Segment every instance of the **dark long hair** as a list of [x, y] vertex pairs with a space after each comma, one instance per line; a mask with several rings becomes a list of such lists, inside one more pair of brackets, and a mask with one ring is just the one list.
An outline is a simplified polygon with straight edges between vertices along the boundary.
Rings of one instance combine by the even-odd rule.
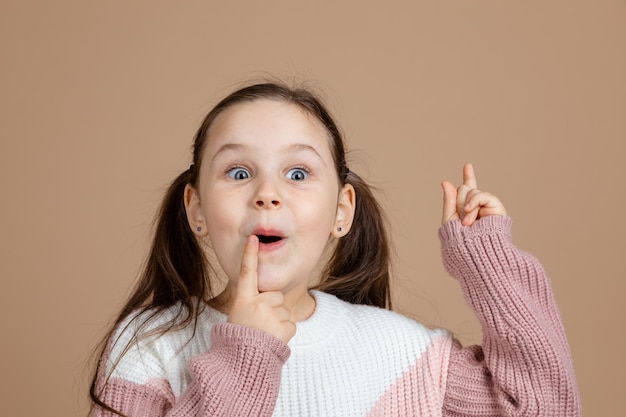
[[188, 223], [184, 203], [184, 190], [187, 184], [197, 187], [198, 175], [202, 162], [202, 156], [212, 124], [223, 111], [237, 104], [262, 99], [279, 100], [297, 105], [319, 120], [327, 130], [338, 179], [340, 185], [351, 184], [355, 189], [357, 202], [355, 215], [350, 232], [338, 241], [326, 267], [321, 282], [315, 287], [351, 303], [391, 308], [390, 291], [390, 253], [384, 218], [381, 208], [367, 183], [347, 166], [343, 135], [321, 100], [306, 88], [292, 88], [278, 82], [268, 82], [247, 86], [232, 93], [219, 102], [205, 117], [195, 136], [193, 144], [193, 164], [173, 181], [169, 187], [157, 216], [155, 232], [150, 252], [139, 280], [110, 330], [100, 345], [98, 354], [99, 360], [91, 383], [90, 394], [93, 403], [117, 414], [122, 415], [102, 402], [98, 395], [107, 382], [103, 362], [108, 345], [123, 321], [133, 314], [134, 320], [142, 320], [137, 325], [133, 340], [126, 346], [125, 351], [140, 337], [147, 336], [141, 329], [150, 319], [173, 306], [178, 307], [174, 318], [149, 334], [160, 334], [190, 325], [195, 327], [197, 318], [205, 303], [217, 295], [211, 285], [211, 269], [204, 252]]

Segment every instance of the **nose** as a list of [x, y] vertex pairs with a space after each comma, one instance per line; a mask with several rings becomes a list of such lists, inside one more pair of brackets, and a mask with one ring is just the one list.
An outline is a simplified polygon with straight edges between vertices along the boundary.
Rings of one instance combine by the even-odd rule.
[[258, 208], [263, 208], [268, 209], [273, 208], [277, 208], [281, 206], [281, 199], [278, 191], [274, 184], [269, 181], [263, 181], [260, 185], [255, 196], [254, 201], [254, 205]]
[[272, 207], [276, 207], [280, 206], [280, 201], [275, 199], [258, 199], [255, 203], [257, 207], [266, 207], [264, 206]]

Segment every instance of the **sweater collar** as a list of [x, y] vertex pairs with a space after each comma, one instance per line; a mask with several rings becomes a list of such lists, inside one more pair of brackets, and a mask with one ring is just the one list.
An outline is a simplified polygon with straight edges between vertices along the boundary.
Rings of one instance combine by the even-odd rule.
[[297, 347], [321, 343], [330, 338], [337, 330], [342, 320], [340, 316], [342, 315], [341, 302], [335, 296], [316, 290], [311, 290], [310, 293], [315, 299], [316, 304], [314, 312], [310, 317], [303, 321], [296, 323], [296, 333], [289, 343], [290, 348]]

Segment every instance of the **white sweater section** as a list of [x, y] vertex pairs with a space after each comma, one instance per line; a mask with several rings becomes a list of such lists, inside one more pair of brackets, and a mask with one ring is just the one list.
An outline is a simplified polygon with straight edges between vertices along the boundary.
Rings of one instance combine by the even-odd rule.
[[[289, 343], [291, 355], [283, 367], [279, 394], [274, 412], [274, 416], [314, 415], [319, 416], [364, 416], [400, 381], [402, 386], [407, 384], [406, 375], [411, 373], [409, 396], [420, 396], [425, 406], [440, 410], [443, 402], [449, 354], [453, 339], [445, 330], [432, 330], [411, 319], [394, 312], [376, 307], [350, 304], [324, 292], [312, 291], [317, 305], [312, 316], [306, 320], [298, 323], [296, 333]], [[210, 335], [212, 326], [227, 319], [225, 315], [207, 306], [199, 316], [195, 334], [192, 326], [157, 337], [143, 338], [122, 354], [124, 348], [131, 339], [141, 317], [125, 329], [123, 324], [118, 332], [119, 340], [112, 346], [107, 365], [108, 371], [113, 367], [112, 377], [124, 379], [137, 384], [145, 384], [154, 379], [167, 380], [176, 399], [180, 397], [190, 382], [187, 364], [190, 359], [207, 351], [211, 346]], [[172, 308], [151, 320], [143, 331], [153, 329], [174, 316], [176, 309]], [[116, 367], [111, 366], [122, 355]]]

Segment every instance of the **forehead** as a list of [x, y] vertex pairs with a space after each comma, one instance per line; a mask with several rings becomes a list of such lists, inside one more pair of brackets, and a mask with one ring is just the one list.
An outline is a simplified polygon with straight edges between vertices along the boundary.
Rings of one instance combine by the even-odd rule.
[[229, 107], [216, 117], [208, 133], [205, 155], [214, 153], [225, 145], [232, 144], [238, 144], [248, 148], [265, 151], [286, 148], [295, 145], [305, 145], [313, 147], [324, 159], [332, 159], [330, 136], [327, 130], [317, 118], [298, 105], [280, 100], [260, 99], [254, 101], [239, 103]]

